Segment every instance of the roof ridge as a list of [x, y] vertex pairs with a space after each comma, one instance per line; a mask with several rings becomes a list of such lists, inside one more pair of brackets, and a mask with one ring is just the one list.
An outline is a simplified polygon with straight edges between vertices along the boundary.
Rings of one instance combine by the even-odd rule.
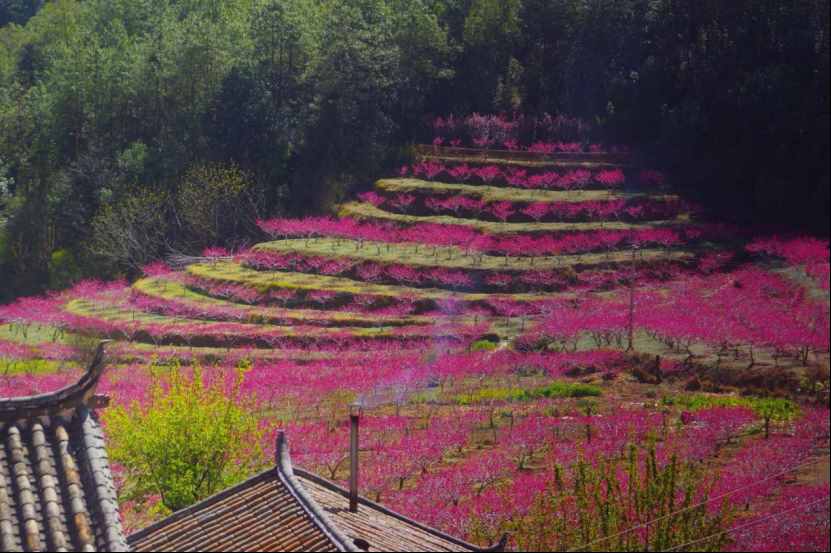
[[284, 430], [278, 430], [277, 437], [276, 457], [277, 465], [276, 469], [283, 483], [315, 523], [341, 551], [355, 552], [360, 551], [338, 528], [329, 518], [328, 516], [311, 497], [295, 476], [294, 469], [290, 458], [288, 445]]
[[[426, 525], [360, 495], [357, 502], [406, 523], [426, 532], [460, 546], [465, 547], [473, 551], [503, 551], [507, 541], [507, 536], [503, 536], [499, 543], [487, 548], [483, 548], [448, 534], [430, 526]], [[299, 468], [295, 472], [301, 477], [338, 493], [348, 499], [349, 497], [349, 492], [337, 484], [323, 477], [305, 470]]]
[[13, 398], [0, 398], [0, 422], [6, 422], [52, 415], [84, 405], [91, 399], [106, 367], [104, 346], [111, 340], [101, 340], [98, 345], [93, 358], [84, 375], [76, 382], [56, 391], [38, 395]]
[[352, 543], [333, 523], [308, 494], [294, 475], [294, 470], [290, 458], [284, 433], [281, 429], [277, 435], [275, 457], [275, 466], [250, 477], [242, 482], [218, 492], [187, 507], [179, 510], [164, 518], [131, 534], [127, 538], [127, 544], [134, 544], [164, 527], [215, 503], [233, 495], [262, 480], [276, 476], [290, 494], [311, 520], [314, 525], [322, 532], [328, 541], [340, 551], [351, 552], [359, 551]]
[[172, 513], [168, 516], [130, 534], [127, 539], [128, 543], [134, 542], [155, 531], [160, 528], [187, 516], [201, 509], [236, 493], [241, 490], [266, 478], [273, 475], [277, 469], [273, 467], [258, 473], [235, 485], [224, 489], [187, 507], [183, 508]]
[[85, 472], [92, 481], [96, 501], [92, 503], [104, 522], [103, 537], [109, 547], [109, 551], [130, 551], [125, 537], [120, 517], [118, 500], [107, 453], [103, 432], [93, 413], [83, 406], [79, 414], [82, 418], [80, 424], [83, 445], [79, 456], [85, 465]]

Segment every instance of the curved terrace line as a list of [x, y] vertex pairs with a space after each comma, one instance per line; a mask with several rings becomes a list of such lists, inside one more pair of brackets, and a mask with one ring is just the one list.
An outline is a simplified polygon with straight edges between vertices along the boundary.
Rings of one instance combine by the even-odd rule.
[[488, 202], [502, 201], [528, 203], [576, 203], [581, 202], [644, 199], [655, 201], [678, 201], [680, 197], [673, 194], [652, 194], [648, 192], [625, 192], [609, 190], [529, 190], [520, 188], [488, 185], [449, 183], [408, 178], [398, 179], [379, 179], [374, 186], [377, 190], [385, 192], [415, 192], [423, 194], [449, 194], [475, 197]]
[[611, 221], [573, 222], [525, 222], [521, 223], [488, 221], [447, 215], [412, 215], [389, 212], [365, 202], [347, 202], [339, 207], [338, 216], [363, 220], [379, 220], [404, 224], [432, 223], [451, 226], [456, 225], [472, 228], [492, 234], [523, 234], [577, 232], [600, 230], [644, 230], [685, 225], [690, 223], [690, 217], [687, 213], [674, 219], [635, 223]]

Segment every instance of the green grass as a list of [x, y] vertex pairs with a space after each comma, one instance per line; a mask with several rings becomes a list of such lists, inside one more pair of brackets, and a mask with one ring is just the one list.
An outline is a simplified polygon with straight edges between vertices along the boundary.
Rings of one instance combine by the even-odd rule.
[[554, 382], [548, 385], [526, 391], [525, 397], [530, 400], [542, 398], [574, 398], [597, 397], [601, 396], [602, 392], [600, 388], [596, 386], [580, 383]]
[[636, 223], [609, 221], [566, 223], [559, 222], [545, 223], [509, 223], [486, 221], [443, 215], [431, 215], [419, 216], [388, 212], [367, 203], [359, 202], [349, 202], [340, 206], [338, 213], [340, 217], [371, 220], [377, 220], [402, 224], [415, 224], [426, 223], [453, 226], [458, 225], [495, 235], [510, 234], [523, 234], [579, 232], [602, 230], [642, 230], [688, 224], [690, 220], [689, 215], [683, 215], [671, 220]]
[[[114, 323], [129, 323], [129, 329], [138, 331], [148, 329], [152, 325], [163, 325], [172, 334], [185, 331], [189, 334], [195, 334], [215, 332], [222, 335], [233, 335], [241, 338], [257, 336], [272, 332], [286, 337], [321, 338], [341, 336], [345, 333], [350, 336], [358, 338], [394, 337], [393, 327], [376, 327], [372, 328], [360, 327], [299, 327], [283, 325], [240, 323], [233, 323], [233, 328], [228, 327], [229, 323], [204, 321], [156, 314], [133, 310], [128, 307], [101, 301], [92, 302], [87, 300], [76, 299], [68, 302], [63, 309], [71, 314]], [[429, 327], [424, 327], [424, 336], [432, 336], [434, 331]]]
[[[471, 269], [497, 272], [507, 270], [516, 271], [551, 270], [569, 267], [580, 268], [628, 262], [633, 255], [628, 251], [533, 257], [490, 256], [482, 254], [468, 255], [463, 248], [452, 246], [428, 246], [412, 243], [391, 243], [359, 241], [331, 238], [316, 238], [312, 239], [289, 239], [258, 244], [254, 249], [258, 251], [312, 255], [334, 259], [347, 258], [357, 261], [372, 261], [385, 264], [399, 264], [423, 268]], [[638, 252], [639, 261], [673, 260], [688, 259], [693, 256], [690, 252], [655, 249], [643, 249]]]
[[519, 301], [534, 301], [552, 298], [551, 294], [517, 293], [513, 294], [457, 293], [445, 290], [430, 288], [419, 288], [395, 285], [375, 284], [339, 277], [279, 271], [258, 271], [227, 262], [189, 265], [186, 270], [192, 276], [217, 282], [245, 285], [264, 293], [274, 289], [290, 289], [304, 291], [324, 290], [341, 294], [356, 295], [369, 295], [401, 299], [408, 298], [415, 300], [456, 300], [466, 302], [476, 302], [502, 298]]
[[492, 351], [496, 350], [499, 346], [499, 344], [495, 342], [487, 340], [478, 340], [471, 345], [470, 349], [472, 352], [487, 351]]
[[435, 322], [432, 318], [417, 316], [395, 317], [384, 315], [370, 315], [354, 312], [317, 310], [311, 309], [288, 309], [272, 307], [259, 307], [237, 303], [201, 294], [190, 289], [181, 283], [159, 277], [141, 279], [133, 284], [133, 290], [152, 298], [165, 301], [175, 305], [196, 310], [214, 308], [227, 309], [239, 314], [244, 321], [256, 323], [272, 323], [279, 320], [295, 321], [299, 324], [306, 324], [320, 322], [343, 326], [395, 326], [429, 324]]
[[[224, 347], [160, 345], [149, 343], [131, 342], [116, 339], [108, 349], [109, 357], [118, 362], [140, 362], [148, 360], [154, 355], [158, 355], [166, 360], [170, 358], [186, 360], [196, 357], [208, 361], [221, 359], [233, 352], [234, 348]], [[0, 338], [12, 342], [35, 347], [56, 343], [71, 345], [75, 340], [87, 338], [79, 334], [65, 331], [50, 326], [28, 325], [25, 337], [19, 324], [13, 329], [8, 325], [0, 325]], [[349, 357], [354, 354], [347, 352], [310, 351], [306, 349], [293, 350], [289, 349], [255, 349], [246, 351], [245, 355], [257, 359], [280, 360], [286, 359], [299, 360], [312, 360]], [[401, 352], [411, 351], [416, 354], [422, 350], [405, 350]], [[58, 338], [54, 342], [51, 338], [57, 334]], [[363, 352], [357, 352], [353, 355], [362, 356]]]
[[0, 359], [0, 376], [11, 376], [25, 374], [37, 375], [46, 374], [50, 374], [58, 371], [64, 364], [55, 361], [39, 359]]
[[385, 192], [416, 192], [426, 194], [463, 195], [478, 198], [487, 202], [494, 202], [503, 201], [529, 203], [541, 202], [546, 203], [600, 201], [609, 200], [645, 198], [665, 201], [679, 199], [677, 195], [664, 195], [645, 193], [635, 193], [605, 190], [575, 190], [565, 191], [531, 190], [518, 188], [482, 185], [454, 184], [432, 181], [401, 178], [403, 179], [382, 179], [376, 182], [375, 186], [377, 190]]
[[614, 168], [622, 168], [633, 167], [632, 164], [613, 161], [576, 161], [564, 159], [550, 159], [528, 160], [513, 158], [506, 155], [500, 155], [494, 152], [483, 150], [481, 156], [467, 155], [452, 155], [437, 153], [426, 153], [419, 156], [423, 159], [430, 159], [443, 162], [479, 164], [486, 165], [496, 165], [514, 167], [523, 167], [541, 169], [565, 168], [570, 169], [592, 169], [596, 170]]
[[474, 392], [455, 396], [454, 402], [460, 405], [472, 405], [484, 403], [503, 402], [515, 402], [532, 401], [543, 398], [573, 398], [600, 397], [603, 393], [599, 387], [586, 384], [556, 381], [544, 386], [530, 389], [497, 387], [493, 388], [483, 388]]
[[31, 324], [22, 326], [18, 324], [0, 324], [0, 339], [23, 345], [27, 345], [36, 346], [40, 344], [72, 344], [73, 340], [77, 340], [79, 336], [65, 330], [47, 325], [35, 324]]
[[674, 405], [692, 411], [717, 407], [743, 407], [753, 410], [760, 418], [768, 416], [775, 420], [785, 421], [795, 419], [800, 413], [799, 406], [789, 399], [777, 398], [765, 398], [746, 396], [712, 395], [700, 394], [665, 397], [663, 402], [668, 405]]

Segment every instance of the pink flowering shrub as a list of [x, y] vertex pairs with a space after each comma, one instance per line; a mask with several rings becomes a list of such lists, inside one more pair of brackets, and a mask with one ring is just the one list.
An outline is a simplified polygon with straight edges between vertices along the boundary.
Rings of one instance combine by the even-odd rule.
[[794, 265], [803, 266], [807, 274], [822, 288], [829, 290], [829, 241], [806, 237], [788, 239], [775, 236], [770, 238], [753, 240], [746, 248], [750, 253], [763, 254], [779, 257]]
[[[403, 177], [412, 176], [428, 180], [445, 179], [454, 182], [466, 182], [516, 187], [530, 189], [570, 190], [575, 189], [619, 189], [626, 183], [626, 177], [621, 169], [605, 170], [594, 172], [584, 169], [576, 169], [559, 173], [547, 169], [531, 171], [527, 169], [505, 168], [495, 165], [472, 166], [467, 163], [449, 165], [431, 160], [417, 163], [411, 166], [404, 166], [399, 169], [398, 176]], [[378, 199], [371, 196], [359, 196], [364, 202], [373, 203]]]

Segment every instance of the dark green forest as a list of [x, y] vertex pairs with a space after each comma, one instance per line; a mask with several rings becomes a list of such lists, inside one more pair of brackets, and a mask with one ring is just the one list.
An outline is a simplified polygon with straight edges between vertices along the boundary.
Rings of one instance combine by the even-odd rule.
[[432, 139], [427, 122], [435, 115], [482, 113], [566, 114], [591, 121], [600, 141], [630, 145], [670, 174], [674, 182], [714, 208], [749, 222], [804, 227], [827, 234], [829, 211], [829, 1], [823, 0], [161, 0], [0, 0], [0, 300], [60, 287], [87, 276], [131, 276], [141, 265], [172, 252], [196, 254], [209, 245], [235, 246], [256, 240], [256, 217], [320, 213], [406, 159], [411, 145]]

